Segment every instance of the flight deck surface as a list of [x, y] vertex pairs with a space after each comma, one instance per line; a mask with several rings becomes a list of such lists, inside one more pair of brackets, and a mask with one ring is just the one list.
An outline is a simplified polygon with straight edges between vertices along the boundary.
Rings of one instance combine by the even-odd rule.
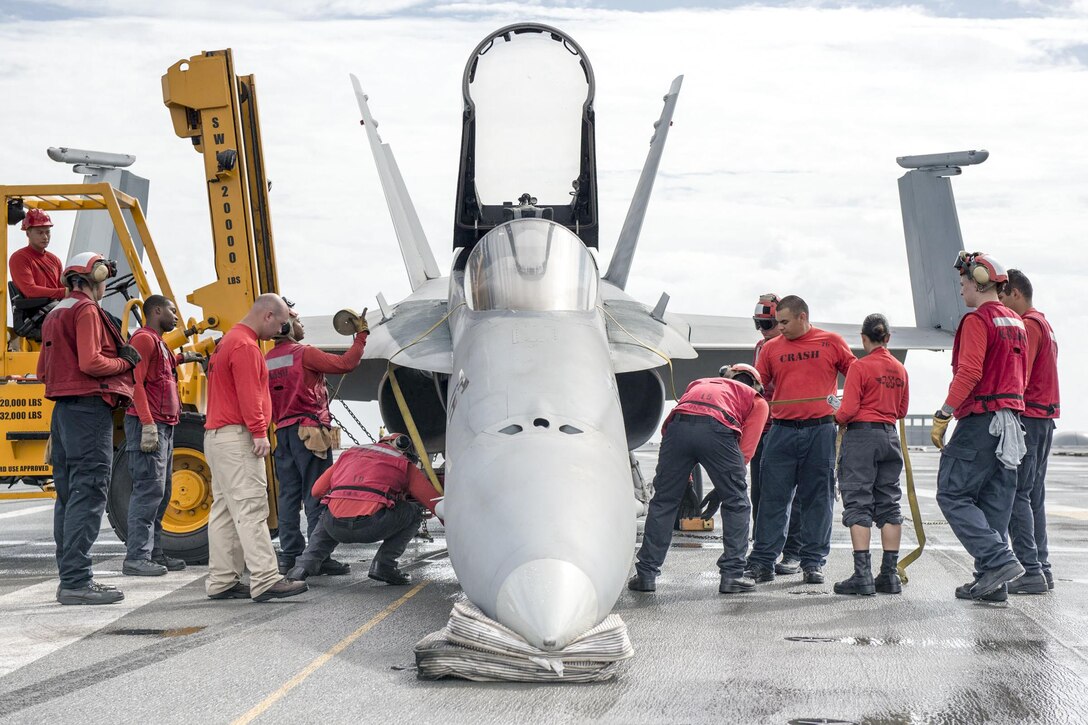
[[[928, 544], [901, 596], [845, 597], [831, 594], [832, 583], [852, 570], [847, 532], [836, 520], [826, 585], [801, 585], [799, 575], [782, 577], [748, 595], [718, 595], [715, 562], [721, 544], [712, 533], [676, 535], [655, 594], [623, 593], [616, 608], [628, 626], [637, 653], [613, 682], [590, 685], [489, 684], [416, 680], [412, 644], [443, 626], [460, 591], [444, 549], [441, 527], [432, 524], [433, 543], [415, 539], [404, 556], [415, 581], [408, 587], [387, 587], [365, 577], [373, 546], [342, 546], [334, 556], [353, 565], [350, 576], [311, 578], [308, 594], [266, 604], [205, 598], [205, 566], [147, 579], [120, 575], [124, 549], [106, 524], [93, 550], [97, 579], [120, 586], [127, 596], [119, 606], [65, 607], [56, 604], [50, 501], [0, 503], [0, 724], [75, 721], [90, 723], [298, 722], [509, 722], [922, 723], [1084, 723], [1088, 701], [1088, 458], [1052, 456], [1047, 481], [1050, 548], [1057, 589], [1045, 596], [1014, 596], [1004, 605], [954, 600], [953, 589], [971, 578], [972, 563], [946, 525], [934, 500], [937, 454], [912, 451]], [[909, 522], [904, 528], [904, 554], [915, 543]], [[653, 462], [643, 456], [643, 469], [649, 475]]]

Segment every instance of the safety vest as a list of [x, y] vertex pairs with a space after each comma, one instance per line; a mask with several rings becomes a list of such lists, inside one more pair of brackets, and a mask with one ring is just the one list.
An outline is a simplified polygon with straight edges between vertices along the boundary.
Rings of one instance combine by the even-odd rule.
[[682, 396], [677, 405], [669, 415], [662, 428], [663, 433], [673, 416], [679, 413], [712, 417], [730, 429], [740, 432], [744, 422], [752, 411], [757, 392], [749, 386], [731, 379], [721, 378], [705, 378], [693, 381]]
[[279, 342], [266, 355], [273, 420], [277, 426], [281, 427], [301, 422], [305, 425], [314, 425], [318, 423], [327, 427], [331, 425], [326, 375], [306, 370], [303, 365], [303, 353], [307, 346], [293, 341]]
[[402, 497], [407, 488], [409, 460], [394, 447], [380, 443], [352, 448], [342, 453], [333, 468], [330, 489], [321, 502], [326, 505], [333, 499], [345, 499], [378, 503], [384, 508], [393, 507]]
[[1042, 331], [1039, 347], [1034, 358], [1030, 380], [1027, 384], [1024, 396], [1025, 404], [1024, 417], [1052, 419], [1060, 417], [1059, 388], [1057, 369], [1057, 361], [1058, 347], [1053, 329], [1042, 313], [1032, 308], [1023, 315], [1025, 320], [1032, 320], [1039, 324]]
[[[1024, 410], [1024, 394], [1026, 370], [1027, 337], [1022, 319], [1011, 310], [997, 302], [988, 302], [963, 317], [974, 315], [984, 322], [987, 337], [982, 376], [969, 395], [953, 413], [955, 419], [1006, 408], [1018, 411]], [[960, 337], [964, 327], [962, 320], [955, 337], [951, 364], [955, 371], [959, 358]]]
[[43, 344], [37, 367], [38, 377], [45, 381], [45, 397], [52, 400], [64, 397], [84, 397], [116, 395], [124, 404], [131, 400], [133, 392], [133, 375], [131, 369], [107, 377], [94, 377], [81, 372], [79, 365], [76, 331], [76, 318], [80, 310], [87, 306], [93, 306], [98, 314], [99, 322], [106, 331], [102, 352], [106, 357], [116, 358], [119, 350], [124, 344], [119, 332], [101, 307], [93, 300], [81, 293], [60, 301], [46, 317], [42, 331]]
[[[158, 333], [147, 327], [141, 327], [134, 332], [130, 338], [130, 343], [141, 335], [152, 337], [155, 343], [154, 352], [146, 362], [147, 368], [143, 386], [152, 418], [157, 422], [169, 425], [176, 425], [179, 421], [180, 406], [174, 357], [167, 347]], [[126, 415], [139, 416], [134, 404], [127, 407]]]

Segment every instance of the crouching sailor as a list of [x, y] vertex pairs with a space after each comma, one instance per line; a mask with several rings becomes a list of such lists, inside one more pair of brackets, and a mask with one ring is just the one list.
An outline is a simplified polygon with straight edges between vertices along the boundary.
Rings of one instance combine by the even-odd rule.
[[663, 424], [660, 451], [654, 483], [655, 490], [646, 518], [642, 545], [638, 553], [635, 576], [628, 582], [628, 588], [635, 591], [656, 591], [655, 582], [671, 541], [673, 525], [689, 476], [696, 464], [701, 464], [708, 473], [721, 504], [724, 552], [718, 560], [721, 576], [719, 593], [741, 593], [753, 590], [755, 582], [743, 576], [752, 507], [748, 499], [745, 472], [759, 441], [768, 413], [768, 403], [761, 397], [762, 387], [759, 374], [752, 366], [739, 364], [720, 369], [721, 378], [706, 378], [693, 381]]
[[410, 584], [410, 576], [398, 569], [397, 561], [419, 528], [422, 510], [415, 501], [419, 501], [432, 510], [438, 497], [432, 484], [414, 463], [411, 443], [406, 435], [394, 433], [383, 437], [376, 444], [359, 446], [345, 451], [333, 465], [318, 478], [311, 492], [326, 507], [303, 552], [287, 575], [289, 580], [303, 581], [310, 575], [315, 575], [338, 543], [374, 543], [381, 542], [368, 573], [369, 578], [392, 585]]

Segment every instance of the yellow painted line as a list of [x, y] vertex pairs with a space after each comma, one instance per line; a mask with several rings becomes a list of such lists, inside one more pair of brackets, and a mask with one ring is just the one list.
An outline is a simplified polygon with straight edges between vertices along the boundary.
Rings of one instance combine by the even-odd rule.
[[29, 491], [7, 492], [0, 493], [0, 501], [5, 500], [49, 499], [56, 499], [56, 492], [52, 490], [48, 491]]
[[316, 658], [302, 670], [248, 712], [233, 721], [231, 725], [248, 725], [329, 661], [399, 608], [427, 585], [429, 581], [423, 581], [372, 618], [323, 654]]

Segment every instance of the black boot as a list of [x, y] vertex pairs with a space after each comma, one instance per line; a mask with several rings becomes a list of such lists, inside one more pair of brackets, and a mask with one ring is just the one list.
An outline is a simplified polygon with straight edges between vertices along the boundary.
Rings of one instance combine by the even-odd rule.
[[853, 595], [874, 595], [876, 590], [871, 570], [871, 556], [869, 551], [857, 551], [853, 552], [854, 560], [854, 572], [852, 576], [845, 580], [835, 583], [833, 589], [836, 594]]
[[875, 587], [877, 592], [889, 594], [899, 594], [902, 590], [901, 580], [897, 571], [898, 555], [899, 551], [884, 551], [880, 573], [875, 580]]

